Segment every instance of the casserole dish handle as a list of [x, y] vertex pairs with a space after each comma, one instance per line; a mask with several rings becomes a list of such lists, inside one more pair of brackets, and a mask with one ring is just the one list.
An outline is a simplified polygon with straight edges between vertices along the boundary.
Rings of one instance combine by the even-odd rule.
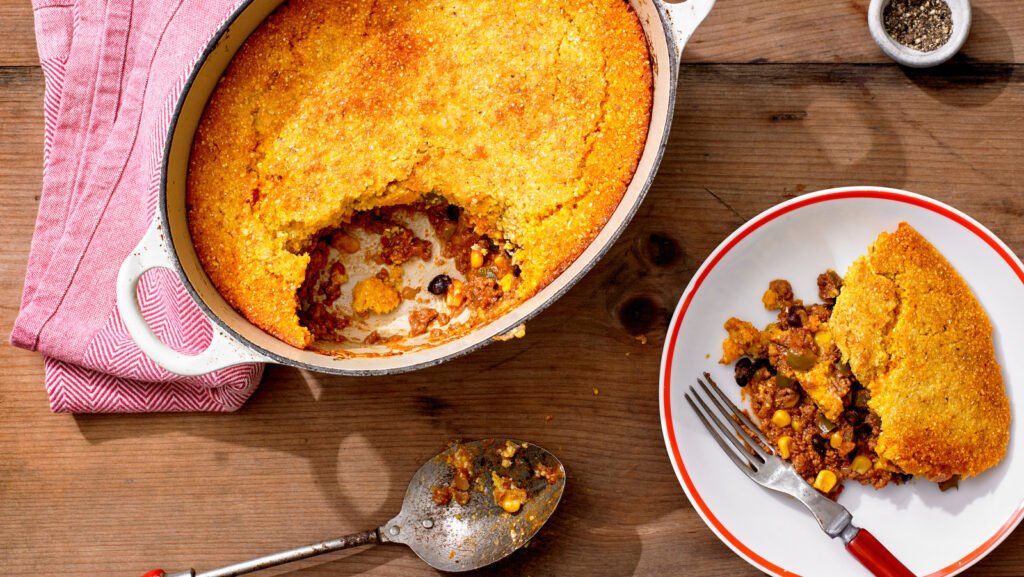
[[684, 2], [677, 2], [663, 1], [663, 5], [671, 25], [675, 42], [676, 58], [680, 59], [684, 48], [690, 38], [709, 13], [715, 4], [715, 0], [688, 0]]
[[140, 242], [124, 261], [120, 267], [116, 286], [118, 311], [135, 343], [156, 364], [173, 373], [184, 376], [202, 375], [223, 368], [244, 363], [270, 361], [252, 351], [214, 324], [211, 342], [207, 349], [196, 355], [182, 354], [159, 340], [143, 316], [137, 296], [138, 283], [144, 273], [153, 268], [172, 268], [165, 244], [163, 228], [155, 221]]

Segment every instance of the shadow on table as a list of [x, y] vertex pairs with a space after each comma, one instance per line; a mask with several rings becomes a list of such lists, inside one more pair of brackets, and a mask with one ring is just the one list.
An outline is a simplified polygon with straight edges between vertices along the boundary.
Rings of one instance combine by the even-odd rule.
[[[907, 154], [902, 143], [903, 119], [893, 113], [886, 99], [892, 96], [892, 84], [903, 82], [889, 67], [821, 64], [757, 66], [717, 65], [684, 66], [680, 74], [680, 97], [677, 101], [674, 129], [662, 172], [687, 170], [692, 176], [681, 176], [684, 182], [705, 190], [736, 216], [735, 222], [742, 222], [773, 204], [812, 190], [866, 183], [902, 188], [907, 182]], [[701, 173], [718, 175], [717, 180], [698, 180]]]
[[[1019, 72], [1015, 64], [1012, 39], [1004, 26], [995, 18], [976, 5], [972, 9], [973, 22], [970, 35], [963, 49], [947, 63], [933, 68], [920, 69], [902, 68], [906, 77], [931, 97], [948, 105], [967, 108], [982, 106], [992, 101], [1000, 95]], [[972, 46], [984, 37], [985, 45], [996, 53], [987, 57], [983, 61], [971, 56]]]

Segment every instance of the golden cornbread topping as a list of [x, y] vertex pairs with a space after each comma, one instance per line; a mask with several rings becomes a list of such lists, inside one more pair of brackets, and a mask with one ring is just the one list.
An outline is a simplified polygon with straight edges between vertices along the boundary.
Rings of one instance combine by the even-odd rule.
[[870, 247], [867, 255], [856, 260], [846, 273], [844, 287], [836, 302], [834, 313], [835, 342], [857, 378], [872, 392], [869, 407], [880, 416], [883, 425], [877, 448], [878, 454], [906, 472], [938, 481], [974, 476], [998, 463], [1005, 456], [1010, 434], [1010, 406], [993, 342], [993, 331], [989, 318], [967, 283], [937, 249], [908, 223], [901, 223], [893, 233], [883, 232]]
[[[188, 183], [189, 224], [199, 259], [222, 296], [253, 323], [295, 347], [307, 347], [326, 331], [311, 331], [299, 295], [321, 234], [350, 222], [359, 211], [420, 202], [430, 194], [464, 209], [477, 234], [512, 244], [521, 273], [510, 301], [524, 301], [563, 271], [596, 236], [625, 193], [645, 142], [651, 107], [651, 69], [643, 31], [629, 5], [619, 0], [532, 2], [521, 1], [356, 1], [298, 0], [284, 4], [244, 43], [211, 98], [194, 139]], [[395, 302], [380, 281], [361, 288], [368, 314], [380, 314]], [[472, 315], [459, 326], [471, 329], [507, 309], [500, 306]]]

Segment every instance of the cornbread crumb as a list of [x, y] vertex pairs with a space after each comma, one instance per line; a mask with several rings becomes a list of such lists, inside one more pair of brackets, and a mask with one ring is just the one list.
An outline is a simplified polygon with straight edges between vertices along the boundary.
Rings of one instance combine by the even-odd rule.
[[723, 364], [729, 364], [743, 356], [758, 357], [766, 357], [768, 344], [766, 337], [751, 323], [734, 317], [728, 319], [724, 325], [728, 333], [728, 337], [722, 342], [723, 354], [719, 362]]
[[402, 303], [402, 296], [394, 286], [376, 277], [371, 277], [358, 282], [353, 289], [353, 310], [358, 314], [366, 314], [371, 312], [379, 314], [386, 314], [396, 309]]
[[188, 181], [189, 225], [199, 259], [215, 286], [231, 305], [258, 326], [294, 347], [310, 347], [315, 336], [298, 320], [299, 291], [317, 233], [347, 223], [357, 211], [415, 202], [433, 192], [464, 209], [482, 231], [514, 243], [522, 270], [514, 296], [521, 303], [566, 269], [603, 227], [629, 185], [645, 142], [651, 107], [651, 69], [643, 30], [629, 5], [619, 0], [528, 2], [524, 0], [401, 1], [397, 0], [294, 0], [281, 6], [244, 42], [212, 96], [194, 139]]

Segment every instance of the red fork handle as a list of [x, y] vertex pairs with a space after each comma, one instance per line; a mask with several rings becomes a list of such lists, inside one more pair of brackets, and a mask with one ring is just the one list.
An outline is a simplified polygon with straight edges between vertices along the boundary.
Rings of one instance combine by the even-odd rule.
[[904, 565], [880, 542], [868, 531], [861, 528], [845, 547], [864, 567], [877, 577], [915, 577], [913, 573]]
[[160, 569], [156, 569], [146, 573], [141, 577], [165, 577], [165, 572]]

